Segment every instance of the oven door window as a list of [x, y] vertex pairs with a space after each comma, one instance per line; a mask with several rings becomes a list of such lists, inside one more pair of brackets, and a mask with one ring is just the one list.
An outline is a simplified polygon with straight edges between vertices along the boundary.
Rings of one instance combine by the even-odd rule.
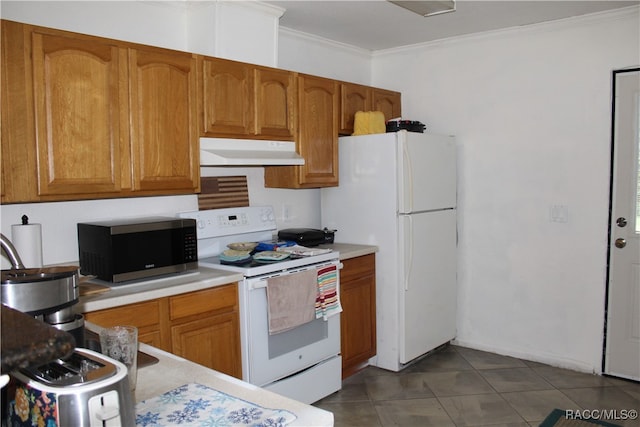
[[288, 353], [323, 340], [328, 337], [328, 323], [322, 319], [317, 319], [313, 321], [297, 327], [293, 329], [273, 335], [269, 335], [268, 342], [268, 351], [269, 359], [273, 359], [282, 355]]

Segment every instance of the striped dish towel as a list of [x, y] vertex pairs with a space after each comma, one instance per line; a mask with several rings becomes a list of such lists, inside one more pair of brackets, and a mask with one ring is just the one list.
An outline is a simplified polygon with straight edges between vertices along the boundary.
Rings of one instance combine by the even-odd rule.
[[337, 266], [331, 264], [330, 266], [318, 268], [317, 273], [318, 290], [315, 307], [316, 318], [322, 318], [325, 320], [334, 315], [338, 314], [343, 311], [339, 300], [338, 277], [338, 273]]

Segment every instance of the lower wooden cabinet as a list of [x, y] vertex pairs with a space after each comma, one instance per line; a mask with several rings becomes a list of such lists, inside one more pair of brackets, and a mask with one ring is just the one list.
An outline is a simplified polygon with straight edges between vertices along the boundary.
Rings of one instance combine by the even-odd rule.
[[340, 297], [343, 310], [341, 314], [341, 342], [342, 364], [342, 377], [345, 378], [355, 373], [366, 365], [369, 359], [376, 355], [376, 293], [375, 270], [375, 253], [342, 261], [343, 265], [340, 275]]
[[202, 365], [210, 367], [238, 378], [242, 377], [239, 345], [233, 343], [238, 343], [237, 334], [239, 327], [238, 317], [231, 313], [225, 313], [214, 317], [185, 322], [171, 327], [172, 353]]
[[133, 325], [139, 328], [139, 341], [170, 352], [191, 361], [241, 379], [242, 377], [237, 284], [233, 283], [200, 291], [192, 292], [93, 312], [85, 313], [85, 320], [104, 327], [118, 325]]

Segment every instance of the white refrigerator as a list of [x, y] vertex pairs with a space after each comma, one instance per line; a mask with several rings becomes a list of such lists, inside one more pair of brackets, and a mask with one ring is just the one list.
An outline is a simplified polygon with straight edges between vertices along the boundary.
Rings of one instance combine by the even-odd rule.
[[403, 131], [392, 133], [345, 137], [339, 138], [339, 186], [321, 189], [322, 226], [337, 230], [335, 242], [377, 245], [376, 265], [377, 356], [370, 362], [376, 366], [398, 372], [411, 361], [456, 337], [457, 286], [456, 273], [457, 224], [456, 217], [456, 145], [453, 137]]

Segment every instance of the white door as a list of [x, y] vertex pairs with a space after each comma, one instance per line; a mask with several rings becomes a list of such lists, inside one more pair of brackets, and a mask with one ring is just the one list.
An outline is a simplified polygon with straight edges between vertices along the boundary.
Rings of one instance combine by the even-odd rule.
[[456, 152], [455, 141], [454, 137], [401, 131], [398, 134], [398, 179], [400, 187], [398, 195], [398, 208], [400, 213], [420, 212], [455, 207], [456, 203]]
[[605, 373], [635, 380], [640, 380], [640, 198], [640, 69], [614, 73], [614, 131], [613, 135], [614, 161], [612, 177], [613, 186], [611, 212], [610, 247], [605, 364]]
[[400, 295], [400, 315], [402, 320], [400, 324], [400, 362], [405, 363], [453, 339], [456, 334], [457, 291], [456, 276], [456, 209], [450, 209], [433, 212], [400, 216], [400, 233], [402, 257], [406, 265], [400, 267], [399, 289]]

